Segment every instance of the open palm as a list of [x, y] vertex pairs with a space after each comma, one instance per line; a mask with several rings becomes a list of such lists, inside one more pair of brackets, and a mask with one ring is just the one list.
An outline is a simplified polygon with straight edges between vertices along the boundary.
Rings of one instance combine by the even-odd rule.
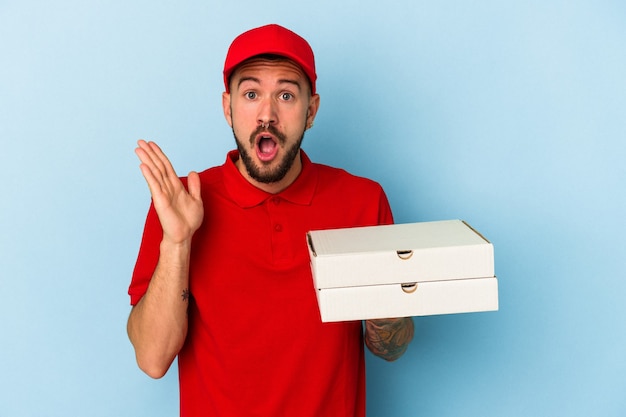
[[169, 160], [156, 143], [139, 140], [138, 147], [135, 151], [141, 162], [140, 169], [148, 184], [154, 205], [163, 229], [163, 238], [173, 243], [182, 243], [191, 238], [202, 222], [204, 211], [201, 195], [200, 179], [196, 172], [189, 172], [187, 190], [174, 170]]

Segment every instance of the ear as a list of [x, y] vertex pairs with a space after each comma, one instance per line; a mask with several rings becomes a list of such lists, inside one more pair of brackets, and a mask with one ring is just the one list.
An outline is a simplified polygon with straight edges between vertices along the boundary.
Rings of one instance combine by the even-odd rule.
[[222, 103], [224, 115], [226, 120], [231, 128], [233, 127], [232, 121], [231, 106], [231, 98], [229, 93], [225, 92], [222, 95]]
[[309, 105], [307, 109], [306, 128], [312, 127], [314, 119], [319, 108], [320, 102], [320, 96], [317, 94], [310, 96]]

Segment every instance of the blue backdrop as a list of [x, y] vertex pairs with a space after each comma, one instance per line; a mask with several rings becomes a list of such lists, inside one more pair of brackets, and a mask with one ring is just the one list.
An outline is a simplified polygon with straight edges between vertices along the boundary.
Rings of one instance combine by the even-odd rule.
[[180, 174], [222, 163], [234, 140], [221, 112], [221, 69], [228, 44], [240, 31], [274, 21], [305, 35], [317, 53], [321, 108], [314, 128], [306, 134], [305, 148], [315, 161], [336, 165], [379, 181], [386, 189], [398, 223], [463, 218], [494, 242], [500, 289], [500, 312], [416, 318], [416, 339], [402, 359], [392, 364], [367, 356], [369, 416], [626, 416], [626, 239], [626, 5], [620, 1], [382, 1], [331, 0], [297, 4], [292, 1], [32, 1], [0, 0], [0, 416], [174, 416], [178, 410], [176, 370], [161, 380], [153, 381], [138, 370], [124, 327], [130, 307], [126, 292], [150, 198], [133, 151], [137, 138], [156, 140], [169, 154]]

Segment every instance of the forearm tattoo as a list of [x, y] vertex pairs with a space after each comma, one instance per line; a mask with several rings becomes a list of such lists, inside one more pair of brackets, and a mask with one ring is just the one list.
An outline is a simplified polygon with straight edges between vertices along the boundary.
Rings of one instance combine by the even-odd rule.
[[410, 341], [412, 340], [414, 332], [414, 325], [412, 319], [408, 318], [387, 319], [367, 320], [365, 323], [365, 342], [370, 351], [374, 354], [388, 361], [393, 361], [399, 358], [406, 350]]
[[191, 294], [188, 288], [185, 288], [182, 293], [182, 299], [184, 302], [188, 302], [190, 300]]

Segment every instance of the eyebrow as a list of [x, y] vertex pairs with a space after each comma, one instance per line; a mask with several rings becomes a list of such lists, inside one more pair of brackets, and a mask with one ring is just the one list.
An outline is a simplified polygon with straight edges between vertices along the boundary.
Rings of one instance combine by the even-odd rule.
[[260, 83], [260, 81], [258, 78], [254, 77], [243, 77], [241, 78], [240, 78], [237, 84], [237, 88], [238, 87], [243, 83], [247, 81], [252, 81], [258, 83]]
[[[279, 79], [277, 84], [290, 84], [295, 86], [300, 90], [302, 89], [301, 85], [298, 81], [291, 79]], [[241, 84], [247, 81], [251, 81], [260, 84], [260, 79], [259, 79], [255, 77], [250, 76], [246, 77], [243, 77], [238, 81], [237, 86], [239, 88]]]

